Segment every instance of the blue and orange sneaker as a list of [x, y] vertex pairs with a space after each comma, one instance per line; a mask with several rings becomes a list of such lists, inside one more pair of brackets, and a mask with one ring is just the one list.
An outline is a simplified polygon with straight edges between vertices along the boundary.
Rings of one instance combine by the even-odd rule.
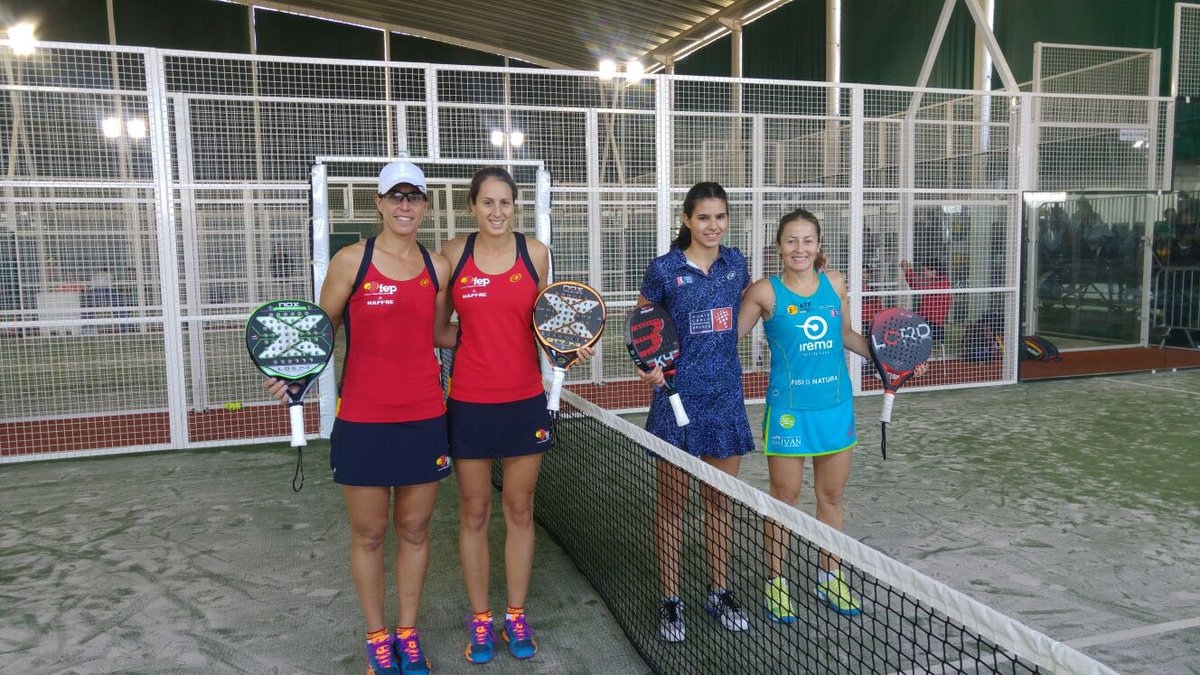
[[537, 644], [532, 630], [529, 626], [524, 613], [515, 615], [512, 619], [506, 619], [504, 627], [503, 636], [508, 645], [511, 655], [518, 659], [529, 659], [537, 653]]
[[486, 617], [477, 615], [466, 619], [470, 634], [470, 639], [465, 650], [465, 655], [468, 661], [475, 664], [485, 664], [491, 661], [494, 655], [494, 631], [492, 619], [489, 612]]
[[382, 630], [371, 634], [367, 641], [365, 649], [367, 664], [366, 675], [397, 675], [401, 672], [395, 659], [393, 635]]
[[398, 672], [404, 675], [430, 675], [431, 669], [429, 661], [421, 649], [418, 632], [414, 629], [407, 637], [401, 638], [398, 634], [395, 641], [395, 650], [399, 657], [399, 668]]

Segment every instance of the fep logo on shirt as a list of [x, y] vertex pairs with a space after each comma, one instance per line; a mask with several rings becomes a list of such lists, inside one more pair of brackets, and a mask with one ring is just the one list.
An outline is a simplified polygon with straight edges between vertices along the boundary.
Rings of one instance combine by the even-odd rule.
[[729, 331], [733, 329], [734, 316], [732, 307], [724, 307], [714, 309], [694, 312], [689, 315], [689, 330], [692, 335], [698, 334]]

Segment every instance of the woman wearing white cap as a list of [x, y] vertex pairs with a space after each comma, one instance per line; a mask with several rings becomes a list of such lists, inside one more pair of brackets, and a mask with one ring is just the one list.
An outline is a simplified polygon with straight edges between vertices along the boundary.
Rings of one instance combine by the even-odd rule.
[[[429, 558], [429, 525], [439, 481], [450, 474], [445, 407], [440, 381], [440, 367], [433, 354], [435, 326], [450, 330], [444, 299], [451, 267], [443, 256], [425, 249], [415, 237], [427, 210], [425, 174], [409, 162], [392, 162], [380, 171], [376, 204], [383, 224], [378, 235], [343, 248], [332, 258], [319, 301], [336, 328], [345, 325], [347, 352], [330, 446], [334, 481], [342, 485], [351, 527], [350, 572], [365, 619], [368, 674], [430, 673], [415, 626]], [[387, 630], [383, 613], [386, 584], [383, 545], [390, 521], [395, 524], [397, 545], [395, 568], [399, 615], [395, 634]], [[283, 382], [271, 382], [275, 395], [282, 396]]]

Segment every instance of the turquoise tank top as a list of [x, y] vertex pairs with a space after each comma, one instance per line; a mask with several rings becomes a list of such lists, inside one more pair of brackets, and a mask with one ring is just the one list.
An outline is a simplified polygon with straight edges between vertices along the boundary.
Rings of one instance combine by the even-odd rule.
[[818, 409], [832, 406], [853, 398], [842, 338], [842, 302], [825, 273], [820, 273], [817, 290], [810, 296], [803, 296], [790, 291], [779, 276], [769, 277], [776, 297], [771, 318], [764, 322], [764, 331], [771, 353], [771, 364], [766, 401], [771, 408]]

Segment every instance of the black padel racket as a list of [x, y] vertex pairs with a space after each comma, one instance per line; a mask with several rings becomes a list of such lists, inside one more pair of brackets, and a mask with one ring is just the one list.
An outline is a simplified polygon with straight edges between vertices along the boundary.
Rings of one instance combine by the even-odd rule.
[[876, 315], [871, 324], [869, 339], [871, 355], [884, 387], [884, 399], [881, 412], [881, 452], [886, 460], [886, 426], [890, 421], [895, 395], [900, 386], [913, 376], [915, 370], [930, 357], [932, 346], [931, 328], [923, 317], [901, 307], [893, 307], [885, 310]]
[[673, 409], [677, 425], [682, 427], [690, 422], [679, 395], [673, 385], [676, 361], [680, 353], [680, 343], [675, 326], [668, 312], [658, 304], [650, 303], [634, 307], [628, 316], [625, 327], [625, 343], [635, 365], [645, 372], [651, 372], [656, 365], [662, 370], [664, 378], [663, 388]]
[[254, 364], [264, 375], [288, 381], [291, 446], [298, 447], [306, 445], [303, 415], [303, 399], [321, 371], [327, 366], [334, 349], [334, 331], [328, 315], [316, 304], [302, 300], [289, 299], [268, 302], [254, 311], [247, 322], [245, 331], [247, 348]]
[[552, 283], [539, 293], [534, 305], [533, 325], [536, 338], [554, 367], [554, 371], [546, 407], [552, 411], [558, 411], [561, 388], [567, 369], [577, 361], [579, 349], [595, 344], [602, 334], [606, 317], [606, 308], [602, 299], [594, 289], [584, 284], [570, 281]]

